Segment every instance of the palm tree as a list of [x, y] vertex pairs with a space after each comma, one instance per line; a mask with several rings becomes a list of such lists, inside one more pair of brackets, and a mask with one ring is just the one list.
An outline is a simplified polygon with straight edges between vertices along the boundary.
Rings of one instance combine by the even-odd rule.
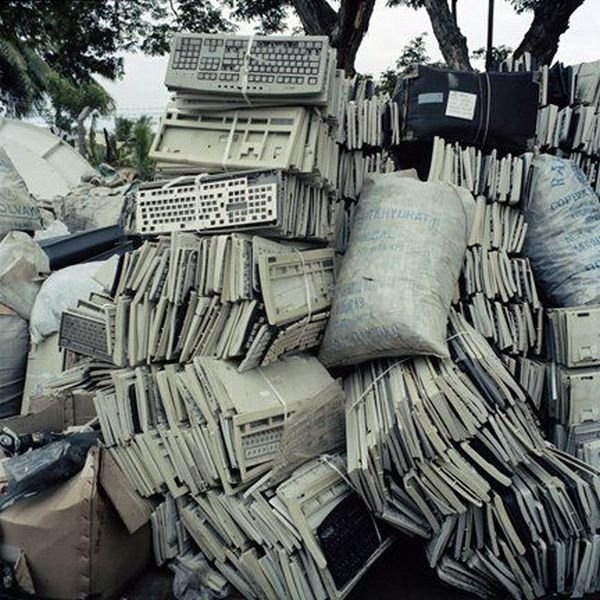
[[13, 116], [20, 117], [42, 109], [45, 103], [45, 95], [50, 77], [53, 71], [48, 65], [37, 53], [24, 43], [14, 40], [10, 41], [4, 38], [0, 38], [0, 87], [8, 104], [8, 112]]

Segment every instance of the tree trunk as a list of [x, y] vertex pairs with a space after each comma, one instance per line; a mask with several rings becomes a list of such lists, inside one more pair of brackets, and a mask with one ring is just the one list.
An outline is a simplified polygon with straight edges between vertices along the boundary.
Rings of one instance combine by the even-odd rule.
[[427, 11], [437, 40], [442, 54], [447, 65], [452, 69], [469, 71], [473, 71], [469, 58], [469, 53], [465, 36], [460, 31], [451, 13], [447, 0], [424, 0], [423, 3]]
[[326, 35], [330, 37], [331, 43], [337, 50], [337, 66], [349, 75], [355, 74], [354, 64], [357, 52], [367, 30], [376, 0], [341, 0], [339, 12], [336, 12], [326, 0], [291, 0], [292, 5], [300, 20], [307, 35]]
[[355, 73], [354, 64], [358, 50], [367, 31], [376, 0], [343, 0], [341, 4], [336, 25], [332, 37], [332, 45], [337, 49], [338, 67], [344, 70], [348, 76]]
[[326, 0], [292, 0], [293, 7], [298, 16], [307, 35], [326, 35], [331, 36], [337, 21], [337, 12], [330, 6]]
[[527, 51], [542, 64], [550, 64], [557, 52], [560, 36], [569, 28], [569, 20], [573, 12], [583, 4], [584, 0], [545, 0], [538, 3], [534, 11], [534, 18], [521, 43], [515, 51], [515, 57], [519, 57]]

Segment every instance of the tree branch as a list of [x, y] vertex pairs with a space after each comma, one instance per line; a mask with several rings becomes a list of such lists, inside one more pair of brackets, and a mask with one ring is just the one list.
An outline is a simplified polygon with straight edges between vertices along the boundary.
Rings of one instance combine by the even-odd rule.
[[339, 12], [336, 12], [326, 0], [291, 0], [291, 4], [298, 15], [307, 35], [326, 35], [330, 37], [331, 43], [337, 50], [337, 58], [338, 68], [344, 69], [348, 75], [354, 74], [354, 64], [357, 51], [367, 31], [370, 19], [374, 8], [375, 0], [341, 0]]
[[447, 0], [423, 0], [423, 4], [427, 10], [433, 29], [436, 38], [445, 61], [451, 69], [473, 71], [469, 58], [469, 54], [465, 36], [461, 33], [451, 13]]
[[298, 16], [307, 35], [331, 35], [337, 21], [337, 13], [329, 4], [326, 0], [292, 0], [291, 3]]
[[560, 36], [568, 29], [571, 15], [583, 4], [584, 0], [545, 0], [537, 3], [534, 9], [534, 17], [530, 27], [514, 54], [516, 58], [528, 52], [543, 64], [550, 64], [558, 49]]
[[338, 67], [344, 69], [348, 75], [354, 75], [354, 64], [357, 52], [364, 37], [368, 29], [374, 6], [376, 0], [345, 0], [341, 2], [340, 10], [337, 16], [337, 23], [333, 31], [332, 38], [332, 45], [337, 48], [338, 58]]

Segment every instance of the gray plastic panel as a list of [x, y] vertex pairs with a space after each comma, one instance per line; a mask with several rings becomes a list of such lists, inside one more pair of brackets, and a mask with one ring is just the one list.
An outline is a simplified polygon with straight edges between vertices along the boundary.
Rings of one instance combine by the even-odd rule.
[[112, 362], [112, 357], [109, 355], [108, 350], [106, 326], [104, 322], [79, 314], [75, 312], [65, 311], [62, 316], [59, 338], [59, 346], [87, 356], [90, 356], [105, 361]]

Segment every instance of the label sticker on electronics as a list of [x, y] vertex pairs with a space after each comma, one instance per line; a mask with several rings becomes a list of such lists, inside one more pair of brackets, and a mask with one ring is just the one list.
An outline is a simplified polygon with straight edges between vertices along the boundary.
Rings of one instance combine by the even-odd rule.
[[453, 90], [449, 92], [445, 114], [446, 116], [469, 120], [473, 120], [477, 101], [477, 94], [455, 91]]
[[418, 95], [418, 104], [422, 104], [443, 103], [444, 99], [444, 95], [442, 91], [437, 93], [422, 93]]

